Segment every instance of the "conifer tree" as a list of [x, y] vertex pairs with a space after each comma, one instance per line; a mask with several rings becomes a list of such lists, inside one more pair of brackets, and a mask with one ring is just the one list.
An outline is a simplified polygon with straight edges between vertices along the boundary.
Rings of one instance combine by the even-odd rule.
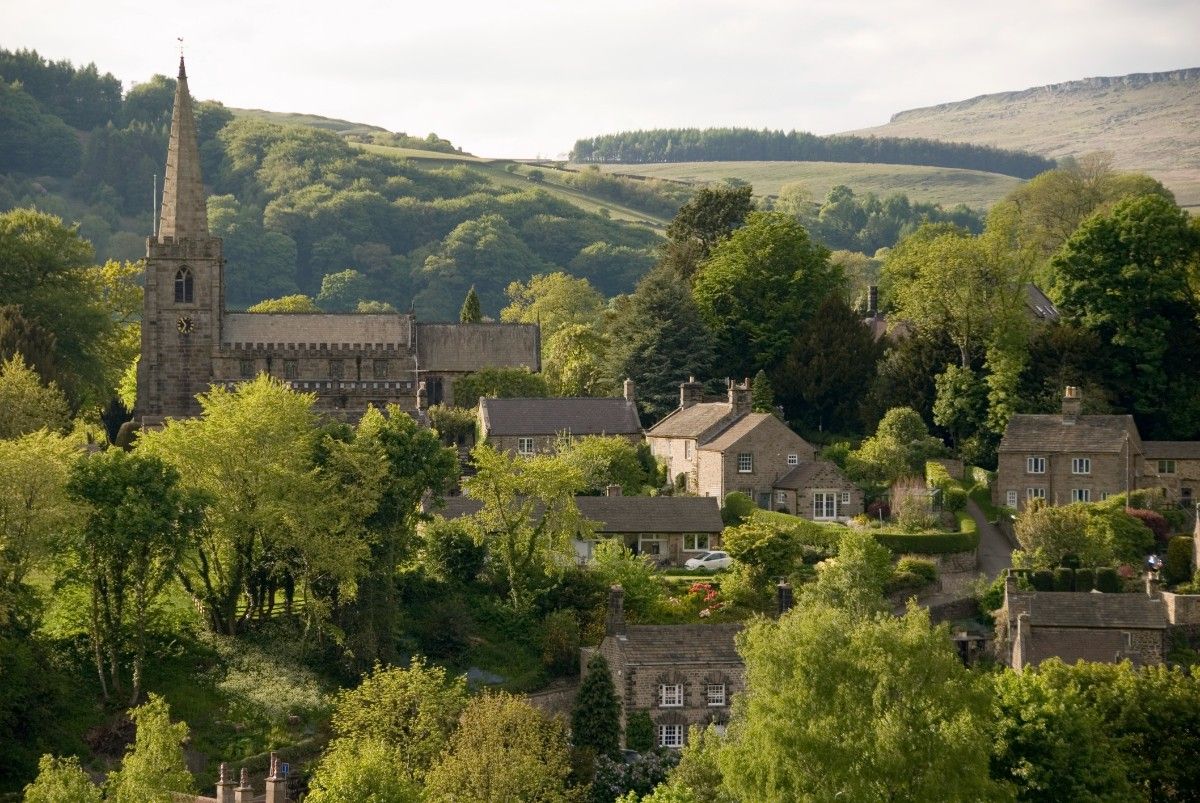
[[774, 392], [769, 380], [764, 370], [760, 369], [753, 379], [751, 394], [752, 411], [760, 413], [772, 413], [775, 407]]
[[474, 286], [472, 284], [466, 296], [460, 311], [460, 321], [463, 323], [478, 323], [482, 322], [483, 318], [480, 302]]
[[597, 756], [604, 755], [615, 758], [620, 749], [620, 711], [607, 661], [602, 654], [598, 653], [588, 662], [588, 672], [581, 685], [571, 719], [572, 741], [576, 748], [592, 748]]

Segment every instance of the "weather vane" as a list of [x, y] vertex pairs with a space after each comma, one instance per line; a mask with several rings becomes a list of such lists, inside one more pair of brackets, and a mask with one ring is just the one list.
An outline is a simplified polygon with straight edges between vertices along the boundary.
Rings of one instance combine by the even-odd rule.
[[181, 59], [184, 56], [183, 37], [177, 37], [177, 41], [179, 42], [179, 47]]

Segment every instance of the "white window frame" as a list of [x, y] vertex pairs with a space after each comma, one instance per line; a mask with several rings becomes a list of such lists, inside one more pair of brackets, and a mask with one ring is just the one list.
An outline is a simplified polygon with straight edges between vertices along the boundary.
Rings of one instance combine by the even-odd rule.
[[683, 551], [690, 552], [706, 552], [711, 551], [710, 543], [712, 538], [710, 533], [685, 533], [683, 536]]
[[522, 436], [517, 438], [517, 453], [522, 456], [531, 456], [535, 454], [534, 445], [534, 438]]
[[839, 495], [839, 505], [846, 505], [850, 504], [850, 492], [846, 491], [842, 491]]
[[1071, 490], [1071, 496], [1072, 502], [1091, 502], [1091, 490], [1086, 488], [1075, 488]]
[[1006, 493], [1006, 506], [1011, 509], [1016, 509], [1018, 505], [1018, 491], [1014, 490], [1008, 490]]
[[1031, 474], [1045, 474], [1047, 461], [1045, 456], [1029, 456], [1026, 461], [1026, 473]]
[[1157, 462], [1157, 473], [1160, 475], [1174, 475], [1176, 472], [1176, 461], [1173, 459], [1159, 459]]
[[830, 491], [814, 491], [812, 508], [814, 520], [832, 520], [837, 518], [838, 512], [838, 497], [837, 493]]
[[1030, 487], [1026, 489], [1026, 500], [1041, 499], [1046, 499], [1046, 489], [1043, 487]]
[[1108, 491], [1101, 491], [1099, 495], [1100, 500], [1103, 501], [1107, 500], [1110, 495]]
[[683, 684], [679, 683], [673, 684], [660, 684], [659, 691], [659, 707], [666, 708], [682, 708], [684, 703]]
[[1072, 458], [1072, 473], [1076, 475], [1091, 475], [1091, 459], [1086, 457], [1080, 458]]
[[[640, 555], [649, 555], [657, 557], [667, 554], [664, 545], [665, 541], [661, 538], [643, 535], [639, 535], [638, 544], [638, 550]], [[653, 552], [648, 549], [648, 545], [653, 545]]]
[[689, 440], [684, 440], [684, 460], [691, 460], [693, 456], [693, 442]]
[[684, 747], [684, 726], [677, 724], [661, 724], [657, 726], [658, 732], [658, 742], [660, 747], [677, 749]]
[[705, 696], [708, 707], [722, 707], [727, 705], [727, 697], [725, 684], [707, 684], [705, 690]]
[[776, 504], [787, 504], [788, 501], [787, 492], [781, 490], [776, 492]]
[[737, 472], [745, 474], [753, 473], [753, 453], [737, 453]]
[[788, 466], [797, 466], [799, 462], [798, 454], [792, 453], [788, 453], [786, 460]]

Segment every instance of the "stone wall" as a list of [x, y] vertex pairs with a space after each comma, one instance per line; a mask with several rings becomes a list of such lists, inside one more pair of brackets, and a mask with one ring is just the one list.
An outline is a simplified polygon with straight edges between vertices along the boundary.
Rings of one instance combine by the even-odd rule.
[[580, 684], [578, 681], [570, 681], [539, 692], [531, 693], [524, 696], [530, 705], [550, 715], [565, 715], [569, 716], [577, 698]]
[[[999, 506], [1007, 506], [1007, 491], [1016, 491], [1018, 509], [1023, 510], [1027, 501], [1027, 493], [1030, 488], [1044, 489], [1048, 504], [1059, 505], [1072, 503], [1072, 489], [1086, 489], [1090, 491], [1092, 502], [1100, 502], [1104, 495], [1123, 493], [1127, 484], [1125, 455], [1123, 450], [1120, 454], [1083, 452], [1068, 454], [1039, 451], [1005, 451], [999, 455], [997, 475], [993, 485], [993, 503]], [[1040, 475], [1026, 472], [1028, 457], [1045, 457], [1047, 470]], [[1092, 471], [1084, 476], [1072, 473], [1073, 458], [1090, 458]], [[1139, 460], [1130, 461], [1129, 488], [1137, 488], [1136, 474]]]
[[[775, 483], [795, 467], [787, 463], [788, 455], [794, 454], [801, 463], [815, 460], [815, 449], [776, 418], [767, 417], [734, 443], [728, 445], [721, 453], [701, 449], [699, 486], [701, 494], [722, 498], [733, 490], [748, 494], [757, 504], [761, 494], [770, 494]], [[737, 456], [740, 452], [753, 454], [753, 470], [747, 473], [739, 472]]]
[[[655, 725], [677, 724], [686, 726], [697, 725], [703, 727], [711, 723], [723, 725], [728, 722], [733, 695], [744, 691], [744, 667], [740, 664], [714, 665], [702, 668], [686, 667], [682, 669], [658, 666], [643, 666], [627, 667], [623, 679], [623, 709], [626, 713], [635, 710], [647, 710]], [[677, 683], [683, 684], [683, 705], [679, 707], [664, 707], [660, 705], [660, 685]], [[724, 684], [726, 693], [724, 706], [709, 706], [706, 701], [706, 688], [707, 684]]]

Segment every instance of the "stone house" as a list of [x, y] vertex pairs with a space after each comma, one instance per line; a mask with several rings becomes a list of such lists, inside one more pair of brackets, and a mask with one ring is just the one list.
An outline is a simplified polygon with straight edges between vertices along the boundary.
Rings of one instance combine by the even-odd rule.
[[1082, 415], [1082, 397], [1079, 387], [1066, 387], [1061, 414], [1016, 414], [1010, 419], [999, 447], [997, 475], [993, 487], [993, 503], [1020, 511], [1031, 499], [1041, 498], [1051, 505], [1100, 501], [1111, 495], [1138, 488], [1143, 456], [1143, 445], [1133, 418], [1128, 415]]
[[1200, 486], [1200, 441], [1144, 441], [1140, 482], [1142, 487], [1162, 487], [1168, 500], [1189, 509], [1196, 505], [1197, 491]]
[[559, 437], [574, 438], [588, 436], [619, 436], [636, 445], [643, 440], [643, 432], [635, 402], [633, 381], [626, 379], [623, 397], [611, 398], [481, 398], [478, 407], [478, 430], [480, 438], [499, 450], [526, 456], [555, 453]]
[[195, 397], [215, 385], [231, 386], [265, 373], [316, 397], [315, 408], [332, 417], [354, 421], [371, 405], [397, 404], [413, 413], [427, 403], [452, 403], [455, 379], [486, 367], [521, 367], [540, 371], [540, 330], [536, 325], [500, 324], [418, 323], [414, 314], [249, 314], [225, 310], [225, 263], [222, 240], [209, 234], [194, 115], [184, 64], [181, 57], [170, 133], [158, 227], [147, 243], [135, 420], [142, 426], [159, 426], [164, 418], [197, 415], [201, 411]]
[[735, 490], [746, 494], [761, 507], [770, 508], [775, 484], [801, 463], [814, 461], [815, 449], [772, 414], [751, 412], [751, 393], [748, 381], [740, 384], [729, 383], [726, 401], [702, 402], [702, 385], [693, 378], [681, 385], [680, 407], [668, 415], [646, 433], [652, 453], [667, 465], [669, 477], [685, 491], [721, 499]]
[[630, 713], [646, 710], [654, 724], [656, 746], [678, 749], [685, 745], [689, 726], [714, 724], [723, 729], [728, 721], [733, 696], [744, 690], [744, 665], [735, 648], [735, 636], [742, 628], [742, 624], [686, 625], [626, 625], [623, 608], [623, 590], [615, 585], [610, 591], [605, 636], [599, 647], [580, 650], [583, 669], [597, 650], [606, 658], [620, 705], [623, 733]]
[[[612, 486], [607, 496], [576, 496], [575, 501], [582, 515], [597, 524], [594, 539], [576, 538], [574, 544], [577, 560], [584, 564], [591, 559], [598, 539], [618, 538], [636, 554], [649, 555], [660, 565], [682, 566], [687, 559], [721, 547], [721, 533], [724, 526], [716, 499], [700, 497], [634, 497], [621, 495], [619, 486]], [[479, 501], [465, 497], [453, 497], [445, 500], [447, 506], [439, 513], [448, 519], [474, 513], [482, 507]]]
[[814, 460], [801, 463], [773, 484], [772, 509], [788, 513], [815, 521], [842, 521], [865, 512], [863, 491], [845, 476], [839, 467], [830, 461]]

